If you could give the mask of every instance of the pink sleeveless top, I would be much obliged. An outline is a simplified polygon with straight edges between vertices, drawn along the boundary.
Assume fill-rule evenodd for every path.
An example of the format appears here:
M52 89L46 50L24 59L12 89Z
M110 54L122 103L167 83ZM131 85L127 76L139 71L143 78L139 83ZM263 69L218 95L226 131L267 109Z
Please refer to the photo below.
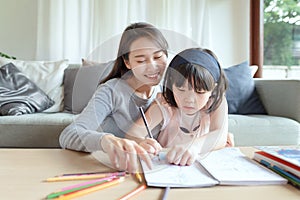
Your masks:
M180 111L179 109L175 107L171 107L168 103L163 100L163 98L160 98L156 100L156 101L162 113L163 117L163 122L162 126L161 131L158 137L158 141L161 145L162 147L166 148L171 147L175 145L187 143L192 142L195 137L200 137L209 132L210 122L210 118L209 114L205 113L204 111L200 111L199 115L196 116L199 118L199 123L194 123L201 126L196 130L189 133L186 133L180 129L181 117Z

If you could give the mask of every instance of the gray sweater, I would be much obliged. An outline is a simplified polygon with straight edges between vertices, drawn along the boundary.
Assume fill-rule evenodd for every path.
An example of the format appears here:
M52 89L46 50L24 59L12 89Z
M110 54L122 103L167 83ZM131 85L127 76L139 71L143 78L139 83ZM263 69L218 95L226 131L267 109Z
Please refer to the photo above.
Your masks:
M134 94L134 90L129 86L125 80L121 79L112 79L99 86L87 106L77 118L68 126L62 132L59 139L61 147L81 151L91 152L103 149L100 144L101 137L109 133L113 134L118 137L124 138L126 132L132 124L135 121L140 117L140 113L137 107L142 107L145 111L154 100L159 92L161 92L161 86L156 86L153 93L149 99L143 99Z

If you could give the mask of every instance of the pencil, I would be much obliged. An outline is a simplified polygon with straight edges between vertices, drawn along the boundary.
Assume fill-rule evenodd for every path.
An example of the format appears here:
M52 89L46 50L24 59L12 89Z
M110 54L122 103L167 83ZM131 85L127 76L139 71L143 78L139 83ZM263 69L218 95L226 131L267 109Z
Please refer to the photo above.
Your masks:
M139 107L140 112L145 125L145 126L147 130L148 136L151 138L153 138L153 136L149 128L148 122L147 121L142 107Z
M64 200L70 199L82 196L90 193L93 192L104 189L111 186L115 185L123 181L124 181L124 177L120 177L120 178L113 179L112 181L106 182L102 184L93 186L88 188L83 189L78 191L73 192L68 194L62 195L55 199Z
M142 185L136 188L123 196L118 200L127 200L141 191L145 189L146 189L146 185L144 184L142 184Z
M144 122L144 124L145 126L149 137L153 139L154 138L149 128L149 126L146 118L142 107L139 107L140 112L143 120ZM158 160L160 160L159 155L160 154L157 154Z
M78 175L62 176L58 176L46 179L46 182L66 181L81 180L95 179L108 177L113 176L124 176L125 174L125 172L116 172L112 173L108 173L98 174L82 175Z
M162 199L163 200L167 200L167 197L170 190L170 186L167 186L164 191L164 193Z
M105 180L110 180L114 178L118 178L115 176L111 176L109 177L102 178L100 179L96 179L81 183L73 185L67 186L61 189L60 191L70 190L71 189L80 187L86 185L99 182Z
M77 173L63 174L59 176L70 176L85 175L89 175L98 174L102 174L113 173L111 172L84 172L80 173Z
M140 173L135 173L135 175L139 183L142 183L142 177Z
M91 187L108 182L114 179L112 178L110 179L104 179L100 181L95 182L83 185L77 187L69 188L71 189L64 190L57 192L52 193L48 195L47 195L46 199L53 199L61 196L64 195L77 191L85 189Z

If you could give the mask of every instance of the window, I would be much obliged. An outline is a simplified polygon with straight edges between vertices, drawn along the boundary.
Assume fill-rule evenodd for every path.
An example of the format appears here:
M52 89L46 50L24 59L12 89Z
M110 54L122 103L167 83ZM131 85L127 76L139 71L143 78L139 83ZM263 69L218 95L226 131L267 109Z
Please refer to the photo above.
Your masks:
M300 0L264 0L264 39L263 43L264 48L263 53L264 56L263 61L263 78L300 78Z

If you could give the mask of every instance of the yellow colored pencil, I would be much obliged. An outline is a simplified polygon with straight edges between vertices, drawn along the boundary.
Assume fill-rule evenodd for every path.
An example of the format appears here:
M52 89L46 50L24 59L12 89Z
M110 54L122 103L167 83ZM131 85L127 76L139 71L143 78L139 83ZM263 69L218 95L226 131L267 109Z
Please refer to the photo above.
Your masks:
M135 175L139 183L142 183L143 181L142 177L140 173L135 173Z
M60 196L57 198L54 199L61 200L66 200L82 196L90 193L93 192L104 189L111 186L115 185L123 181L124 181L125 178L124 177L120 177L120 178L113 179L112 181L106 182L102 184L91 187L74 192L64 195Z
M96 179L108 177L113 176L123 176L126 174L123 172L116 172L114 173L97 174L85 175L63 176L59 176L48 178L47 177L46 182L50 182L65 181L82 180Z

